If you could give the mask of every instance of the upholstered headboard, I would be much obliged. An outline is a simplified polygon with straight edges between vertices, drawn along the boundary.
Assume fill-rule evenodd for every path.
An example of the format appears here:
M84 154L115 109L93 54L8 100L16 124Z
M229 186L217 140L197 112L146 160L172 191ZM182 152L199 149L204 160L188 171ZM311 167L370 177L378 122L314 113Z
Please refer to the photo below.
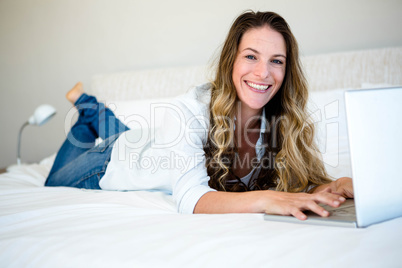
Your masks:
M209 81L207 77L208 70L206 66L189 66L191 67L174 68L156 69L136 71L99 75L94 76L92 80L92 89L91 93L97 96L99 100L137 100L155 98L173 97L182 94L192 87Z
M311 91L320 91L344 88L360 88L365 84L402 85L402 47L388 48L358 51L335 53L302 57L302 63L305 68ZM171 97L176 96L185 92L190 88L194 86L208 81L210 72L206 66L193 66L191 67L156 69L98 75L94 76L92 80L92 85L90 93L95 94L101 100L139 100L143 99Z
M306 57L303 60L311 91L320 91L336 89L358 89L368 85L380 84L385 85L402 85L402 46L395 48L388 48L347 52L326 54Z

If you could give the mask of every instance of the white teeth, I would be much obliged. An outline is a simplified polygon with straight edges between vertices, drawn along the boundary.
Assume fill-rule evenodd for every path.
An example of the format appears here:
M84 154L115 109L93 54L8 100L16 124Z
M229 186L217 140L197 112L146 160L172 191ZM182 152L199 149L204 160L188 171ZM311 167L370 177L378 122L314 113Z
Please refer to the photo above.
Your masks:
M258 90L265 90L269 88L269 85L260 85L249 82L246 82L249 86Z

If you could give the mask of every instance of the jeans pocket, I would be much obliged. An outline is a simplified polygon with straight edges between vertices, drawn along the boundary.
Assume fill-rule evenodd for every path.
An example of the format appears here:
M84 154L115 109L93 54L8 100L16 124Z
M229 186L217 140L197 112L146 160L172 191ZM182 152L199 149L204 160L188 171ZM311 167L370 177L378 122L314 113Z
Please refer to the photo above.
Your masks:
M99 144L88 151L88 153L96 153L103 152L109 148L111 146L113 146L114 142L117 140L121 133L118 133L104 140Z

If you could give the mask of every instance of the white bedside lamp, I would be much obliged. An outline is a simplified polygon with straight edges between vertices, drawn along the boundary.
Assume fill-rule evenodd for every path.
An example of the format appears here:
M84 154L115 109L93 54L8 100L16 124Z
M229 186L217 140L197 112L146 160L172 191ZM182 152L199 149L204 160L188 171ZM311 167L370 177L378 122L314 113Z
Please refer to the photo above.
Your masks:
M21 164L20 155L20 146L22 130L23 130L25 126L30 125L35 125L40 126L44 124L48 121L55 115L56 111L56 109L50 105L46 104L40 106L35 110L34 114L30 117L28 121L23 124L19 132L18 141L18 142L17 162L19 166Z

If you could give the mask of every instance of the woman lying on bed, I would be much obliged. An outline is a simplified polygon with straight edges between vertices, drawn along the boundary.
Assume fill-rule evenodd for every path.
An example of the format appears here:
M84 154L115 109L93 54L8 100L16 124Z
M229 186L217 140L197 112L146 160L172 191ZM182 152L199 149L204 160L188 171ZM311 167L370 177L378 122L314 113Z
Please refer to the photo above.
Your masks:
M115 117L111 111L93 97L85 94L79 82L66 96L78 109L79 117L57 155L56 159L46 182L46 186L67 186L94 189L117 190L142 190L161 191L172 194L180 213L232 213L247 212L292 215L302 220L306 219L303 210L310 210L324 217L330 214L317 203L337 207L353 194L351 178L344 177L334 181L329 179L314 142L314 126L308 120L306 105L308 94L307 85L299 60L297 43L285 20L277 14L270 12L246 12L238 17L232 25L223 47L217 68L215 80L211 83L200 86L177 98L166 110L163 127L155 129L130 130ZM94 146L97 137L104 139L101 144Z

